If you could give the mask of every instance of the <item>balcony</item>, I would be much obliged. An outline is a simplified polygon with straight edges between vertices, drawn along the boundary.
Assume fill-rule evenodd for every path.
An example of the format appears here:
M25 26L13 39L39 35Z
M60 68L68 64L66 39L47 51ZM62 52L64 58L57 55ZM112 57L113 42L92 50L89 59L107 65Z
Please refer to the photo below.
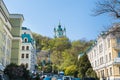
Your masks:
M113 63L116 64L120 64L120 57L117 57L116 59L115 57Z
M115 45L112 47L117 50L120 50L120 43Z

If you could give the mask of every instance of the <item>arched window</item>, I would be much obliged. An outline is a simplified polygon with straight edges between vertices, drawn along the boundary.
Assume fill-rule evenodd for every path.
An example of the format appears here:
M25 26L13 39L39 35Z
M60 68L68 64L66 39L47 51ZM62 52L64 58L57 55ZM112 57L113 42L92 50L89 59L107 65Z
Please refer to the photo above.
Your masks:
M22 50L25 50L25 48L26 47L22 46Z
M26 50L29 50L29 46L26 46Z
M26 38L25 37L24 42L28 42L28 39Z
M109 61L111 61L111 57L112 59L111 54L111 53L109 53Z
M23 55L22 53L21 58L24 58L24 54Z
M26 58L29 58L29 54L26 54Z

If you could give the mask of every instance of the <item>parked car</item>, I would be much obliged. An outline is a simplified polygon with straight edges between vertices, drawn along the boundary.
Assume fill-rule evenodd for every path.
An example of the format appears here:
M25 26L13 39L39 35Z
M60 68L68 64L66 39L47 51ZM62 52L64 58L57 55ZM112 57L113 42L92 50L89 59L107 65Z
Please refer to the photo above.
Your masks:
M74 78L74 80L82 80L79 78Z
M70 76L63 76L63 80L72 80L72 77Z
M50 77L46 77L42 80L51 80L51 78Z

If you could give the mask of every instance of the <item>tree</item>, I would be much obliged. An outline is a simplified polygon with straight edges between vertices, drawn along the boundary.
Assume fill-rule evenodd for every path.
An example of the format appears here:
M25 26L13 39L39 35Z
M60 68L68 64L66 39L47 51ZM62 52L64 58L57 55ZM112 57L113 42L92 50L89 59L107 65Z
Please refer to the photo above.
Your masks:
M47 73L51 73L52 72L52 68L51 64L47 64L45 67L44 72Z
M94 14L95 16L105 13L109 13L111 15L116 18L120 18L120 0L101 0L96 3L96 8L94 10Z
M65 71L66 76L67 75L74 76L74 74L75 74L77 70L77 66L75 65L70 65L72 66L68 66Z
M27 70L26 69L24 65L21 65L19 66L13 63L12 63L8 65L7 65L4 71L4 73L8 75L10 79L10 80L15 79L25 79L26 80L27 79L28 80L29 76L29 71Z
M79 70L79 75L81 78L86 77L86 72L90 67L91 69L91 65L86 54L84 54L79 60L78 64Z
M68 38L64 37L60 38L55 38L54 41L54 45L52 49L53 53L52 51L51 58L51 60L53 64L57 66L60 71L61 64L63 63L63 56L62 55L65 50L70 48L71 47L71 43Z
M86 76L96 78L97 80L97 75L95 71L91 68L89 68L86 72Z
M97 76L95 71L93 70L89 60L86 54L85 54L82 56L81 57L79 60L78 65L79 73L79 77L84 78L85 77L89 77L96 78L97 80Z

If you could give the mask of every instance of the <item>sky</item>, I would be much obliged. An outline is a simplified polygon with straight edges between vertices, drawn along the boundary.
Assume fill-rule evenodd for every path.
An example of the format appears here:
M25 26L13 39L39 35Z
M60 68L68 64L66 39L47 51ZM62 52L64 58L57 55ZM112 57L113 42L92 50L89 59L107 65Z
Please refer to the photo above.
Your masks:
M93 12L93 11L96 6L95 4L97 0L4 0L4 2L10 14L11 13L24 14L24 19L23 26L28 28L33 32L52 38L54 38L54 27L57 27L60 21L62 28L66 27L66 36L72 41L79 40L81 39L92 40L96 39L100 32L106 30L106 28L113 23L117 21L116 20L108 15L106 14L105 14L98 16L92 16Z

